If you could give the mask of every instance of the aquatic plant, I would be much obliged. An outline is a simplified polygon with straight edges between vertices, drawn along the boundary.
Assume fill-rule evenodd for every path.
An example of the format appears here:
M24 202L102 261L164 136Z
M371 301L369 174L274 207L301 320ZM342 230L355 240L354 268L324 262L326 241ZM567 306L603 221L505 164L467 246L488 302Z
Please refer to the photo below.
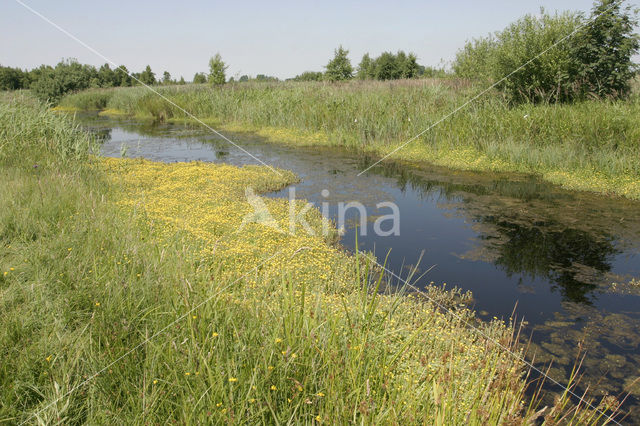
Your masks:
M392 159L421 163L426 162L464 170L514 171L539 174L545 179L572 189L593 191L640 199L640 123L636 118L640 113L639 97L635 95L625 101L586 101L570 105L528 104L512 106L496 91L487 94L393 154ZM200 119L229 131L254 131L274 141L297 145L339 145L381 156L391 152L484 89L467 81L451 79L422 79L387 82L353 81L344 83L304 82L231 84L221 90L200 86L165 87L160 89L162 94ZM63 98L61 106L78 108L91 103L86 98L110 96L107 108L158 120L190 121L183 112L144 88L126 88L83 92Z

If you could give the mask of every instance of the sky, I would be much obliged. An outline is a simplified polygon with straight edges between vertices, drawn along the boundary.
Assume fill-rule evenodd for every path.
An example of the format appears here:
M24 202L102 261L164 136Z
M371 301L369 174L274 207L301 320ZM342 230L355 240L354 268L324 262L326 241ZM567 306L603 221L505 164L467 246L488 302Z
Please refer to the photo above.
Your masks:
M386 1L252 1L233 2L183 0L179 1L113 0L104 2L82 1L20 0L113 62L125 65L132 72L141 71L148 63L158 77L167 69L175 79L183 76L188 82L196 72L207 72L209 58L219 52L228 65L227 76L267 74L284 79L308 70L322 71L338 45L348 49L352 64L356 66L365 52L375 56L382 52L402 50L415 53L420 64L431 66L446 65L454 59L456 51L469 39L497 31L527 13L537 14L543 6L548 12L569 10L590 12L593 0L526 0ZM0 0L0 65L31 69L44 63L54 65L63 58L75 58L80 62L99 66L106 61L28 10L16 0Z

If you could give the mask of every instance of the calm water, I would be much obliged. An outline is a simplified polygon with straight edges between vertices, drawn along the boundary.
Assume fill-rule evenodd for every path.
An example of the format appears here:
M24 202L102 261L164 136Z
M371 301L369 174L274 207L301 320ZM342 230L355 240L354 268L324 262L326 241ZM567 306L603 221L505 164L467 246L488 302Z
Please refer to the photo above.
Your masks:
M553 362L550 376L564 383L581 347L586 353L583 368L586 383L597 392L621 393L625 389L632 393L625 408L630 411L629 422L640 423L640 382L630 386L640 374L640 287L627 285L634 278L640 278L640 203L588 194L567 192L529 176L516 175L458 172L436 167L420 167L404 164L380 165L361 177L356 175L369 164L367 160L339 150L294 148L264 143L259 137L247 134L232 134L231 138L267 164L291 170L302 179L295 187L297 198L304 198L316 204L328 201L332 218L336 219L338 202L359 201L365 205L370 216L389 214L389 209L376 209L376 204L383 201L395 202L400 210L400 236L376 237L370 221L367 236L357 236L360 249L374 251L380 260L391 250L387 267L404 276L411 265L429 271L419 285L447 283L473 292L475 308L481 317L509 317L515 307L517 317L526 320L525 335L533 341L529 352L540 366ZM126 149L126 156L169 162L194 160L235 164L258 164L255 160L230 144L196 127L173 125L157 125L95 117L84 117L84 123L103 137L102 154L117 157ZM358 212L352 210L341 243L351 250L354 246ZM288 196L289 188L269 196ZM323 189L329 190L329 197L320 195Z

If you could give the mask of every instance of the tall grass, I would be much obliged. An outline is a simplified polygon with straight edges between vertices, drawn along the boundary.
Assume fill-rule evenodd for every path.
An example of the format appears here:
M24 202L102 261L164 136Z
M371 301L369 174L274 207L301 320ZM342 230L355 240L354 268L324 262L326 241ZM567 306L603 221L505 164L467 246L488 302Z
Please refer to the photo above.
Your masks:
M496 90L481 97L394 154L392 158L411 161L427 161L464 169L516 171L541 174L545 178L572 188L593 190L640 199L640 185L635 184L640 178L640 100L636 92L628 101L587 101L570 105L538 104L511 105ZM233 130L256 130L267 136L291 143L342 145L383 155L421 132L464 103L483 89L463 80L443 79L385 82L354 82L332 84L324 82L228 85L222 89L196 85L157 89L166 97L195 116ZM125 88L75 94L63 99L61 106L84 108L88 99L108 97L107 108L158 120L184 120L189 118L185 113L145 88Z
M210 247L194 234L201 229L180 219L187 208L204 208L211 200L183 194L178 198L170 181L201 194L210 185L226 187L224 201L241 208L241 186L255 180L263 191L282 186L266 168L217 169L222 166L197 164L161 165L133 160L111 163L89 156L90 137L74 128L72 123L36 104L15 101L0 104L0 204L0 418L3 422L120 424L125 423L390 423L469 424L526 423L538 418L536 400L524 402L525 370L516 360L468 328L475 315L463 306L468 295L430 288L430 296L457 309L457 316L447 315L421 296L379 293L380 276L367 261L335 252L336 270L324 278L319 272L303 280L286 268L255 268L271 255L250 249L269 235L256 226L248 239L215 226L211 233L229 239L229 246L250 257L238 267L205 253ZM562 419L577 424L598 422L599 414L569 404L567 394L541 414L551 425ZM498 321L477 325L487 335L516 351L513 328ZM161 199L171 196L177 199L172 215L155 216L158 203L145 203L146 197ZM304 251L326 253L332 248L319 244L286 256L288 263ZM232 180L211 181L210 176L232 176ZM327 263L306 263L311 272ZM603 399L602 408L615 402ZM185 174L200 179L184 181Z

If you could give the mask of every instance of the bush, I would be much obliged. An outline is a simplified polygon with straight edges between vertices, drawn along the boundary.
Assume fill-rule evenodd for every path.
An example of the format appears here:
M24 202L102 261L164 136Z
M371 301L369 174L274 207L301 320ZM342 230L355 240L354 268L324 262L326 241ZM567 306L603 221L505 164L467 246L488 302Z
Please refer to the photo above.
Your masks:
M471 41L458 53L453 67L456 74L464 78L477 78L498 81L503 80L497 86L506 93L511 100L518 102L525 101L556 101L567 91L563 89L566 84L570 60L569 51L561 48L548 48L573 32L580 23L579 15L572 13L550 15L542 11L541 17L527 15L509 26L504 30L488 37ZM514 73L514 71L523 65L522 69ZM542 52L546 52L537 57Z
M631 57L638 49L638 39L632 30L636 22L630 9L613 4L613 0L601 0L594 8L588 21L581 14L569 12L551 15L541 10L540 16L527 15L501 31L487 37L470 41L458 52L453 68L457 75L464 78L481 79L498 82L497 86L513 102L563 102L592 97L626 97L630 92L630 82L635 72Z

